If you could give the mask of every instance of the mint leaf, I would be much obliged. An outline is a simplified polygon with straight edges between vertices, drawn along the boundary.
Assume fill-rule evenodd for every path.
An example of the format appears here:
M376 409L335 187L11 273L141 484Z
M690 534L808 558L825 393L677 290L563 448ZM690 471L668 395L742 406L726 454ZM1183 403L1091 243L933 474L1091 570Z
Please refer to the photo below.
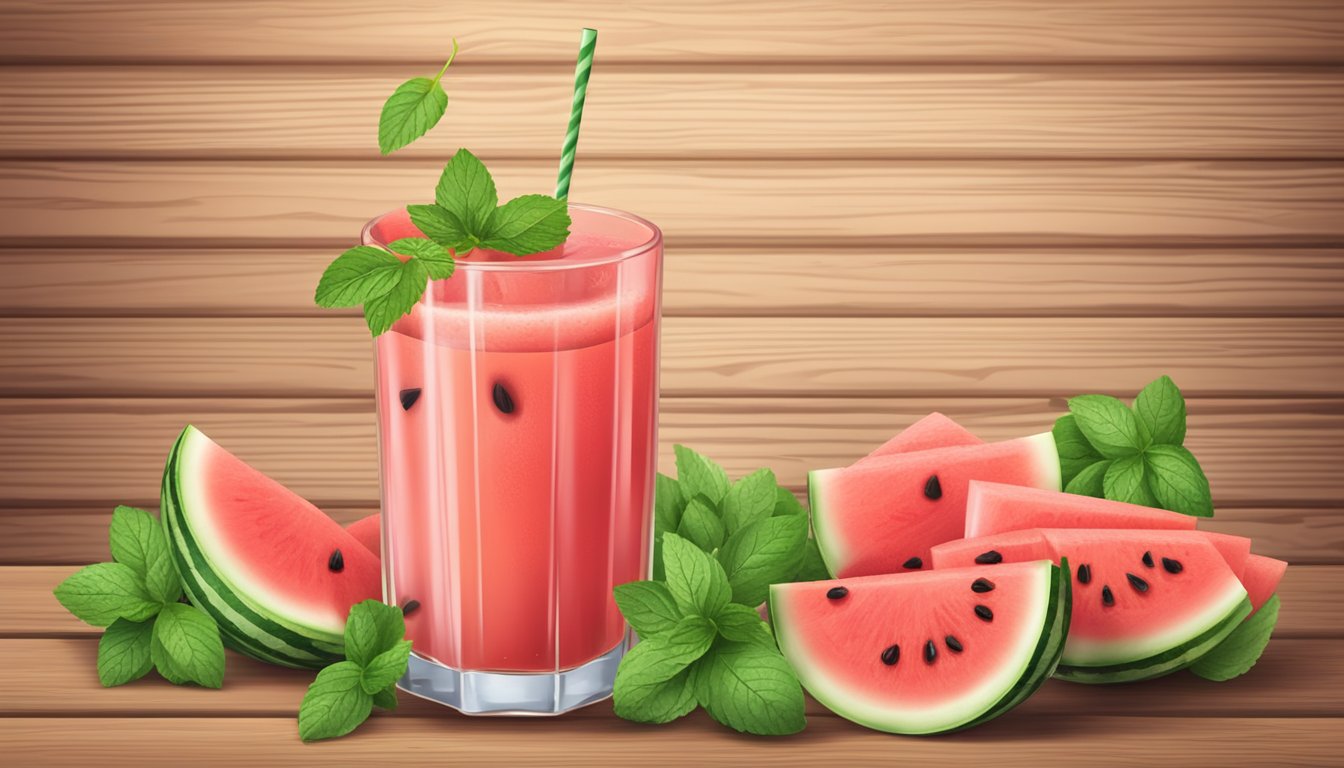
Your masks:
M166 679L175 684L190 682L209 688L218 688L222 686L225 664L222 640L217 624L209 615L194 607L183 603L172 603L164 607L154 622L151 639L151 657L157 670Z
M1199 517L1211 517L1214 513L1209 482L1193 454L1183 447L1156 443L1144 453L1147 471L1147 481L1158 506L1168 510Z
M350 661L343 661L331 665L320 671L306 692L298 714L298 726L301 739L306 742L346 735L365 721L371 712L373 698L361 688L362 671L361 666Z
M366 322L373 336L378 336L387 331L399 319L410 312L423 295L428 281L428 270L419 259L412 259L403 263L398 260L400 265L397 281L387 293L367 300L364 305L364 310Z
M755 609L738 603L730 603L714 617L714 622L720 634L728 641L763 644L772 649L776 647L774 638L769 627Z
M1145 464L1143 456L1133 456L1113 461L1103 477L1104 498L1112 500L1152 507L1158 505L1145 477Z
M1140 434L1146 444L1181 446L1186 433L1186 405L1183 396L1170 377L1164 375L1146 386L1136 397L1133 408Z
M431 279L437 280L450 278L454 272L455 264L453 256L443 247L431 240L422 238L403 238L390 243L388 247L394 252L412 257L417 260L425 267Z
M1096 451L1078 426L1076 417L1070 413L1058 418L1052 430L1061 466L1061 481L1066 485L1085 469L1103 459L1102 455Z
M1207 680L1218 682L1229 680L1244 674L1254 666L1268 645L1277 622L1280 602L1276 593L1254 614L1247 619L1216 647L1195 662L1190 668L1191 672Z
M393 685L407 672L408 660L412 645L411 641L401 639L392 648L377 655L366 665L362 673L361 684L364 691L372 696Z
M661 473L657 473L655 483L656 487L655 500L655 525L657 530L664 532L676 530L680 522L681 515L686 505L687 500L683 497L679 482L675 479Z
M786 488L775 488L776 500L772 515L779 516L799 515L806 516L807 512L794 494Z
M681 445L674 445L674 450L679 483L683 494L686 498L693 498L697 495L705 495L714 506L720 504L728 492L729 484L726 473L720 465L691 449Z
M571 223L566 202L546 195L534 194L514 198L495 210L481 239L481 246L494 250L521 256L548 251L564 243L568 236Z
M403 640L406 631L403 613L399 608L371 599L353 605L349 612L344 632L345 655L347 659L362 667L368 666L378 655L398 647L398 643Z
M445 248L450 248L455 251L464 252L472 247L471 235L462 221L455 215L436 204L429 205L408 205L407 210L413 224L427 237Z
M808 537L807 519L797 516L769 517L749 525L730 537L718 554L731 587L733 602L754 606L764 601L770 585L788 580L798 569Z
M1135 416L1131 410L1116 398L1103 395L1083 395L1069 400L1069 410L1076 418L1077 425L1090 443L1105 458L1123 458L1135 455L1145 447L1140 436Z
M800 684L791 667L778 651L755 643L741 643L718 641L695 667L692 677L696 699L716 721L742 732L764 735L784 735L798 732L805 727L804 700Z
M487 226L498 204L498 196L493 179L483 163L466 149L459 149L452 159L446 164L437 185L435 194L436 204L450 213L461 223L468 236L482 239L487 230Z
M391 291L400 279L403 262L392 254L378 247L362 245L345 251L327 267L318 284L315 296L315 304L326 308L351 307L364 304Z
M1105 498L1104 479L1113 462L1113 460L1103 459L1088 466L1076 474L1073 479L1068 482L1064 490L1069 493L1097 498Z
M683 614L713 617L731 600L731 589L726 575L719 562L692 543L673 533L666 533L664 537L664 558L667 588Z
M154 616L162 606L148 595L139 577L131 567L122 563L98 563L84 568L73 574L56 587L54 594L60 603L79 619L94 626L107 627L120 617L135 622L144 621Z
M768 469L762 469L740 479L731 485L724 497L722 504L724 523L730 536L755 522L769 517L773 514L778 499L777 495L778 485L774 473Z
M613 589L615 601L627 622L641 638L647 638L670 631L682 619L682 614L666 585L656 581L639 581L620 585Z
M711 552L723 543L725 532L724 526L716 513L703 496L696 496L686 507L676 532L680 536L688 540L704 551Z
M139 679L148 673L153 667L150 650L153 621L133 622L118 618L104 632L98 643L97 670L100 682L105 687L119 686Z
M387 155L413 142L434 127L446 112L448 97L438 78L417 77L402 83L385 102L379 119L378 138L380 154Z
M122 505L115 508L109 531L109 544L114 559L132 568L142 578L149 599L162 603L178 602L182 594L180 578L170 555L166 533L159 519L144 510Z
M390 710L394 710L398 707L398 702L396 693L397 689L395 683L372 695L372 704L383 709Z
M790 581L795 582L803 582L825 580L833 578L828 570L820 553L818 544L815 538L809 538L804 547L804 551L799 568Z
M625 668L624 659L618 671L613 691L615 715L636 723L661 724L673 721L687 714L695 708L696 702L690 682L690 669L684 669L669 679L660 681L640 678L622 677L621 672ZM645 644L641 642L635 650Z

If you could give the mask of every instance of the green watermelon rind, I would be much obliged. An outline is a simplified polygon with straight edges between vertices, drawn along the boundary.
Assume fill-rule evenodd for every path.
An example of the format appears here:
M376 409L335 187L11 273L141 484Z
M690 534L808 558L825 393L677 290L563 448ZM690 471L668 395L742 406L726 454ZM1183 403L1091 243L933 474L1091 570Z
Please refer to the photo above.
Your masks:
M979 713L968 715L966 720L933 730L899 729L871 722L864 718L850 714L834 702L821 702L837 714L861 725L878 730L907 735L931 735L967 729L996 718L1029 698L1054 672L1059 662L1067 635L1071 609L1071 575L1062 572L1060 567L1051 564L1047 603L1039 641L1019 678L996 702ZM785 643L785 622L773 622L777 640L782 650ZM770 613L772 617L777 615L771 590ZM816 693L809 691L816 698Z
M334 638L328 633L301 633L245 599L210 563L194 540L188 517L181 499L181 456L184 445L197 430L189 426L180 435L169 456L163 480L162 511L173 545L171 549L189 600L214 618L227 644L240 652L266 662L297 668L320 668L343 658L343 638Z
M1214 625L1199 635L1164 652L1137 660L1118 664L1098 666L1080 666L1061 664L1054 674L1057 678L1071 682L1090 684L1104 684L1141 681L1160 677L1188 667L1222 642L1252 611L1249 597L1244 597L1240 603Z

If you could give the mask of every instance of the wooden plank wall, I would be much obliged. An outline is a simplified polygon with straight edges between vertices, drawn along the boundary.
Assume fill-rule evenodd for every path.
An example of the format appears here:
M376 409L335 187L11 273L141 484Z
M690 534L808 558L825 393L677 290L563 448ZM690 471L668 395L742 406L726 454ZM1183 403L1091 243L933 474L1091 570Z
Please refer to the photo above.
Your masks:
M318 311L310 301L317 274L371 215L429 197L437 169L458 146L470 147L494 168L504 196L551 187L579 27L602 29L575 179L575 199L632 208L667 231L662 424L665 463L676 440L721 458L735 474L768 464L798 490L809 467L845 463L925 412L942 409L989 440L1045 430L1073 393L1129 395L1158 374L1171 373L1190 396L1190 442L1212 479L1220 530L1255 536L1257 551L1293 560L1279 677L1301 683L1290 698L1267 684L1252 695L1219 698L1194 721L1137 721L1117 700L1048 691L1028 704L1042 713L1089 711L1090 742L1053 732L1054 746L1025 749L1006 728L968 742L911 745L905 755L1029 764L1086 744L1105 763L1129 759L1123 735L1138 727L1154 745L1206 744L1205 759L1337 761L1339 656L1311 677L1300 670L1344 635L1326 596L1344 568L1344 431L1344 6L1336 0L839 0L823 3L585 0L288 0L0 0L0 506L0 591L23 609L0 617L3 668L86 666L89 641L45 594L69 566L105 557L104 525L115 502L154 504L161 461L175 433L189 420L345 521L376 509L370 349L356 315ZM265 744L288 741L301 678L242 673L237 707L164 688L154 702L81 695L77 713L55 698L0 712L0 741L30 761L72 725L17 717L46 711L105 718L123 704L156 717L251 712L258 720L99 721L119 738L211 739L238 759L266 760ZM452 99L444 125L404 154L378 159L374 139L380 101L403 78L435 72L455 35L464 47L445 82ZM590 758L598 724L548 733ZM380 749L416 722L396 720L352 748ZM637 734L641 751L679 747L676 730ZM37 678L0 681L7 702L44 687ZM879 742L858 740L854 759L885 755ZM819 751L842 724L817 719ZM545 762L549 753L518 753L516 763ZM1162 715L1162 695L1151 696L1142 711ZM803 748L789 759L826 759Z

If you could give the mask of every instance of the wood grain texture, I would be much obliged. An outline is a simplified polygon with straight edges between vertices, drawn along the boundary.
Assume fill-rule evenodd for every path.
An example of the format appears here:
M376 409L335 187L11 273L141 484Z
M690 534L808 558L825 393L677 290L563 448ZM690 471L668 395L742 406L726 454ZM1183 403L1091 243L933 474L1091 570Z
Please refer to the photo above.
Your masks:
M1206 244L1336 246L1344 234L1344 164L1331 162L1027 161L725 161L691 159L662 161L591 160L576 169L574 194L577 201L614 203L644 215L665 230L671 248L691 245L808 246L823 254L827 246L877 244L1011 247L1021 245L1183 245ZM0 216L11 245L113 245L153 242L172 247L215 244L350 244L371 215L430 197L439 164L427 158L380 162L202 161L125 162L0 161ZM504 197L550 188L554 163L538 161L495 162L487 156Z
M875 68L823 69L796 67L760 71L713 67L645 70L603 67L596 80L583 122L583 158L635 157L992 158L1030 157L1251 158L1344 158L1344 76L1332 69L1283 72L1259 69L983 68L912 69L889 65ZM18 67L0 79L0 156L135 157L371 158L377 150L372 117L395 85L410 75L404 67L369 66L330 68L184 66L180 67ZM451 133L418 142L397 156L437 156L463 145L482 155L553 159L559 118L568 112L572 74L567 67L474 69L449 81Z
M115 503L155 504L164 458L183 425L193 423L255 467L323 506L365 509L378 504L375 423L372 397L341 399L0 399L0 487L5 488L4 505L21 511L75 509L105 514ZM733 477L770 465L784 484L800 490L808 469L848 464L933 409L943 411L990 441L1046 431L1066 408L1062 398L663 398L660 422L660 469L672 472L671 445L682 441L721 461ZM1284 525L1285 539L1319 554L1332 548L1342 553L1339 525L1327 523L1344 493L1344 478L1336 471L1344 462L1344 404L1336 400L1191 400L1189 445L1207 470L1218 506L1275 510L1308 507L1322 509L1323 516L1265 518L1266 530ZM71 468L78 468L79 482L71 482Z
M972 250L872 248L830 249L824 257L808 249L674 248L665 254L663 316L795 316L952 317L1045 316L1096 317L1344 316L1344 250L1234 250L1100 249ZM0 316L97 317L332 316L311 301L317 278L339 249L58 249L0 248Z
M850 395L857 396L1071 396L1087 392L1136 391L1162 372L1173 377L1188 395L1224 397L1344 394L1344 326L1334 319L1019 318L990 320L961 318L737 318L730 325L716 318L678 317L662 321L662 394L674 396ZM362 318L329 316L308 318L190 318L167 324L156 318L0 319L0 395L25 396L364 396L373 382L371 345Z
M722 728L700 713L664 727L652 727L594 718L477 718L468 722L448 714L434 722L379 714L353 738L311 745L301 744L293 721L274 718L0 718L0 742L20 765L119 765L180 767L183 755L192 755L192 765L364 765L377 760L400 766L442 766L447 756L457 765L560 766L629 765L633 754L643 766L739 766L748 761L801 768L830 764L842 754L845 765L891 765L894 753L910 764L995 765L1004 768L1027 768L1076 762L1078 754L1087 753L1087 765L1105 768L1161 763L1185 755L1206 765L1324 766L1338 764L1338 718L1181 718L1074 716L1030 720L1009 716L953 738L895 738L834 718L814 718L805 733L788 739L752 739Z
M628 62L734 61L756 65L773 61L888 61L915 62L1086 61L1127 62L1156 60L1297 62L1339 61L1344 40L1344 14L1334 0L1010 0L988 3L971 0L921 0L877 4L863 0L786 4L764 0L661 0L631 4L622 0L579 0L575 2L462 0L447 6L433 0L399 0L371 5L361 0L291 0L285 3L244 0L163 3L152 0L10 0L0 7L0 49L6 57L28 60L96 59L118 61L244 60L349 62L353 58L415 62L427 70L446 55L449 35L465 42L463 60L546 61L572 65L579 27L593 26L602 30L602 64Z
M293 718L313 674L307 671L282 669L227 652L225 688L217 691L168 684L154 673L134 684L104 690L95 675L96 638L81 638L0 640L0 664L8 673L0 678L0 716L100 716L121 714L147 717L228 716ZM1008 721L1022 724L1039 717L1061 717L1083 712L1093 715L1181 716L1198 710L1202 717L1344 716L1344 660L1335 650L1336 640L1275 639L1252 671L1225 686L1182 673L1139 685L1099 687L1052 681L1010 715ZM402 693L396 719L425 718L458 721L439 705ZM610 703L606 702L568 714L566 719L613 719ZM806 710L811 717L835 717L809 697Z

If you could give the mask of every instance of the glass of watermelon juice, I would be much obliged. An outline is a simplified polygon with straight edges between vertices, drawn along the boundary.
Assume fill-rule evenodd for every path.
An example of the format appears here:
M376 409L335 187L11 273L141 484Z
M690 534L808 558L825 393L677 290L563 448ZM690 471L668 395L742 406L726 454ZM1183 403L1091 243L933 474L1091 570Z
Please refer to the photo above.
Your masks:
M453 277L432 283L415 309L375 340L385 600L403 607L413 652L403 690L475 714L556 714L606 698L631 637L611 595L615 585L648 577L656 445L662 240L658 228L643 219L610 209L571 204L572 230L566 243L553 251L522 258L478 250L458 262ZM362 234L364 244L385 245L399 238L421 236L403 210L371 221Z

